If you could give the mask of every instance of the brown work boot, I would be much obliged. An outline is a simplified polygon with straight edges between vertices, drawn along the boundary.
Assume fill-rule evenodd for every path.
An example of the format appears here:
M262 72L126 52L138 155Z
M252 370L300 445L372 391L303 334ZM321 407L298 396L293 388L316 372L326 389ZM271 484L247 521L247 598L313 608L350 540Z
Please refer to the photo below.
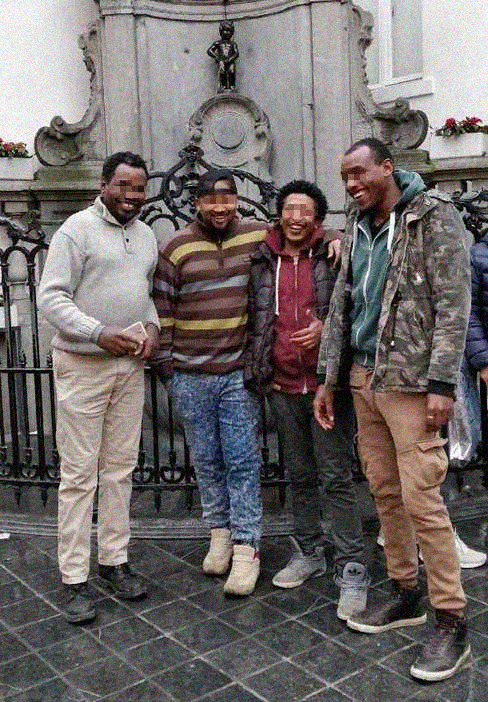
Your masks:
M385 604L370 608L366 608L363 612L353 615L347 619L348 628L364 633L374 634L406 626L416 626L426 622L426 614L422 605L423 592L418 587L410 588L403 588L396 582L392 580L392 596Z
M467 637L467 627L466 620L444 610L436 610L436 622L434 631L418 657L410 669L410 674L415 678L424 681L439 681L450 677L467 664L470 654L470 647Z

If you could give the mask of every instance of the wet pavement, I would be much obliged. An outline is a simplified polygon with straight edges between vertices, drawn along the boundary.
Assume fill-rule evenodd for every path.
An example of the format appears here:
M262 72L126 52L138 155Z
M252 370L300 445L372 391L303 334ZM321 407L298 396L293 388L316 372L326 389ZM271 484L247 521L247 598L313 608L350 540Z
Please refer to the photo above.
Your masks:
M148 580L150 595L137 603L122 602L110 595L96 575L96 557L93 561L90 588L100 614L93 623L76 627L65 622L57 608L63 596L56 564L56 542L54 537L13 534L0 542L0 701L5 702L76 702L102 700L109 702L380 702L482 702L488 698L488 567L462 571L469 602L472 654L471 665L449 681L423 685L410 679L408 669L425 634L425 627L408 628L375 636L352 633L335 615L338 592L329 573L293 590L277 590L271 583L272 575L288 560L289 548L287 537L266 537L262 549L262 573L255 594L245 599L227 599L222 592L223 578L206 578L199 568L206 549L206 540L133 539L129 553L134 568ZM372 598L384 598L387 588L384 558L372 532L367 538L373 578ZM459 534L473 547L486 548L487 520L458 524Z

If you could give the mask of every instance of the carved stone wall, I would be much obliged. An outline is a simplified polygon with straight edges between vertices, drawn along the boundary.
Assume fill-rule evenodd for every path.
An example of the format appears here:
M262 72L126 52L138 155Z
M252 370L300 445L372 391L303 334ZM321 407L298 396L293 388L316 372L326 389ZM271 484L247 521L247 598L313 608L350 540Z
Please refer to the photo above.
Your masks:
M236 92L230 97L224 93L216 101L216 64L207 54L207 48L217 39L219 22L225 16L221 0L98 0L100 18L79 41L91 80L91 100L81 121L70 125L59 115L37 134L36 150L45 167L38 187L52 190L61 185L64 177L72 188L77 178L85 189L95 188L101 160L109 152L129 149L143 154L151 168L165 170L178 160L178 151L191 140L203 148L210 162L244 167L279 184L300 176L317 182L327 193L331 209L330 224L341 224L344 194L338 174L341 155L353 139L370 133L381 137L399 151L420 143L426 119L403 102L388 110L382 110L373 102L365 79L364 52L371 39L368 16L347 0L230 0L226 6L227 16L235 22L235 39L239 46Z

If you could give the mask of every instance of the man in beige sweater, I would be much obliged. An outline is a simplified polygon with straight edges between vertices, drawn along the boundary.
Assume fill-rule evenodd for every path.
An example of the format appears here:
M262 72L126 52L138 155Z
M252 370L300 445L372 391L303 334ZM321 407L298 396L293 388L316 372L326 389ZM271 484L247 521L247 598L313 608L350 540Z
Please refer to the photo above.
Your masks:
M58 558L66 599L63 612L70 623L90 622L97 614L87 588L89 569L91 524L94 494L98 485L98 552L99 574L107 586L121 598L134 599L146 595L146 586L128 565L129 509L133 471L137 461L144 395L144 362L151 354L157 341L159 322L151 296L153 275L157 260L157 245L151 229L136 219L144 202L148 173L143 158L129 152L120 152L109 157L103 164L101 194L92 206L68 218L52 238L39 289L38 305L41 312L57 331L52 341L54 374L57 397L57 444L61 460L58 519Z

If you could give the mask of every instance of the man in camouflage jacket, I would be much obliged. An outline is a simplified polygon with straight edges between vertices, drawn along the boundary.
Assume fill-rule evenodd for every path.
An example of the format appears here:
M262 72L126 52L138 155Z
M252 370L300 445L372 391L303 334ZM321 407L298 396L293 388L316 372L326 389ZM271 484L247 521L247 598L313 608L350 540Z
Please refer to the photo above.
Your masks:
M315 394L315 417L325 429L334 426L333 392L348 357L352 364L349 377L358 424L359 453L375 500L384 536L388 574L392 581L392 597L383 606L369 609L348 619L348 626L364 633L377 633L399 627L422 624L426 617L421 601L423 593L418 586L417 542L423 553L430 601L436 612L436 630L409 671L414 678L430 681L448 678L464 665L469 655L464 609L466 602L460 581L460 571L452 527L439 489L447 472L447 460L439 430L452 414L454 391L462 357L470 305L469 263L466 234L460 217L447 196L435 191L426 192L419 174L396 171L389 150L376 139L362 139L347 150L342 163L342 178L355 206L348 219L343 245L343 260L322 337L317 371L326 378Z

